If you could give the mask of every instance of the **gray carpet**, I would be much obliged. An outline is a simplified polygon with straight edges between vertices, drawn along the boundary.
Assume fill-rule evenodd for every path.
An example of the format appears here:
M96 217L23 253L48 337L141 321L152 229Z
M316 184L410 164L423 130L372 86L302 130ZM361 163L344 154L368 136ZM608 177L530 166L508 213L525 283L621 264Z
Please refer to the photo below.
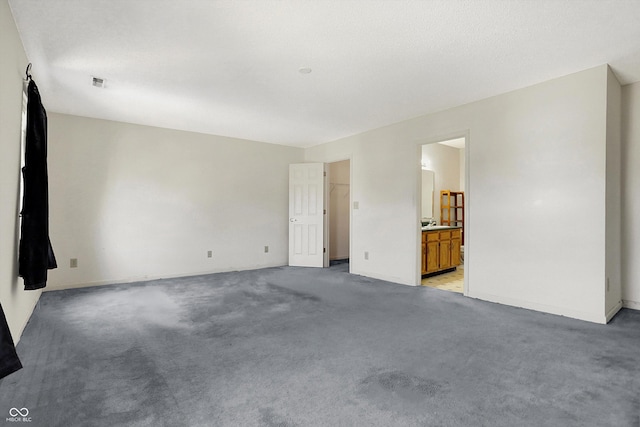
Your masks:
M603 326L469 299L454 293L422 287L413 288L347 274L347 263L327 269L278 268L44 293L17 349L25 368L0 382L0 413L7 418L12 408L28 408L31 426L575 426L640 426L640 311L622 310L609 325Z

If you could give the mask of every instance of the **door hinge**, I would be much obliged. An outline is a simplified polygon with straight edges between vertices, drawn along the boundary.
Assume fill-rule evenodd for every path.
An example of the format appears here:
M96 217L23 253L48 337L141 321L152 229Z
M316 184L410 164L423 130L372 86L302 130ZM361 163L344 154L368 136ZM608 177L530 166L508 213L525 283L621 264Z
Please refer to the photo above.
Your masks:
M327 171L323 172L323 176L325 176L326 178L327 173L325 172Z
M323 248L323 253L326 253L326 248Z
M326 214L326 209L323 209L323 214L327 215Z

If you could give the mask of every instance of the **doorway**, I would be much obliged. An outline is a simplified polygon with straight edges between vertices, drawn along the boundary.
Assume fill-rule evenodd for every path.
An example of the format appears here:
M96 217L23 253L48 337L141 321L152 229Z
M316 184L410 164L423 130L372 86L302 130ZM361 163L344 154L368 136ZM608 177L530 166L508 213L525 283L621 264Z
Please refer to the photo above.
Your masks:
M342 265L348 269L348 265L350 256L350 213L351 202L350 179L350 161L348 159L327 164L327 183L326 187L327 213L327 266Z
M465 293L464 276L465 269L464 246L464 235L467 222L465 203L466 137L461 137L422 145L420 150L421 172L421 215L422 254L420 265L421 285L448 291Z

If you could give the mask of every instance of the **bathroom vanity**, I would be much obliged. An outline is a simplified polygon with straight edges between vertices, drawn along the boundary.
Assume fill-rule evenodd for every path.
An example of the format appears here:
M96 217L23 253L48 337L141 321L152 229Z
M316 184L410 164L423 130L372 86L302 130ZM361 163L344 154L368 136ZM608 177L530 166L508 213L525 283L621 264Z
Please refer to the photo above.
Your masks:
M461 227L451 226L438 226L434 227L422 227L422 275L432 275L439 274L455 270L460 264L461 234Z

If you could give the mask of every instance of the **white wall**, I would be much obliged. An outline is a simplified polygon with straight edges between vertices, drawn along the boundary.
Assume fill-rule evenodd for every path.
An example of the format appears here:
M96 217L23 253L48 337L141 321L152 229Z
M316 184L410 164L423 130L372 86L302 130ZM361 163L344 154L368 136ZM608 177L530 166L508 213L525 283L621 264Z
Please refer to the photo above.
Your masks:
M283 265L287 264L288 164L302 160L302 149L249 141L58 114L49 114L49 135L50 230L60 268L50 273L50 289L106 283ZM78 258L78 268L69 268L69 258ZM210 249L214 257L206 257ZM266 254L263 246L270 246Z
M7 2L6 0L0 0L0 50L2 57L0 62L0 231L0 303L5 313L14 341L17 342L39 298L41 291L24 291L22 279L18 279L18 268L17 264L19 232L18 227L20 164L21 119L23 88L22 83L28 62ZM37 65L33 71L34 80L37 80Z
M624 305L631 308L640 309L640 256L640 121L640 82L622 87L622 240L622 297Z
M435 175L434 198L434 205L433 216L437 223L441 224L441 205L440 190L460 191L460 149L436 143L422 145L422 155L421 159L422 163L427 165L427 169L432 170Z
M352 200L359 203L359 209L353 211L351 272L408 284L418 284L419 257L417 190L420 167L417 155L420 144L466 135L468 184L465 197L468 208L465 256L469 296L597 322L605 322L605 219L607 98L608 66L604 65L554 80L438 113L417 118L307 149L305 155L306 161L326 161L333 158L352 158ZM363 251L369 251L369 260L364 260Z
M329 225L330 231L329 246L329 256L331 260L344 259L349 258L349 240L350 226L349 228L350 215L349 211L350 205L350 183L349 160L345 160L338 162L330 163L329 165L330 218Z

